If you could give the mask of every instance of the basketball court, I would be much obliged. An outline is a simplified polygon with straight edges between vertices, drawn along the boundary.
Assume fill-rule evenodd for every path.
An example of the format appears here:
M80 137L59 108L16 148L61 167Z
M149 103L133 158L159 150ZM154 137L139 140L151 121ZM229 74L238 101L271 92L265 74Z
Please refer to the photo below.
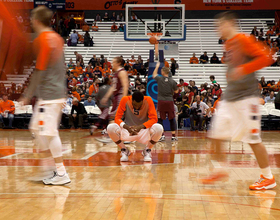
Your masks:
M208 175L213 168L219 168L220 164L214 163L208 140L205 133L179 131L179 140L177 144L170 142L171 134L167 137L167 141L156 145L152 151L153 159L152 164L143 162L142 151L143 145L135 143L128 146L133 153L128 163L120 164L120 152L115 144L102 144L94 139L100 135L99 131L92 136L86 131L76 131L64 130L60 132L63 145L64 161L72 182L66 186L46 186L41 183L32 182L27 179L39 169L34 148L34 142L29 131L16 130L12 131L0 130L1 139L0 160L1 186L0 190L1 212L0 219L142 219L280 219L280 205L279 188L263 191L249 191L248 186L259 176L259 168L249 146L238 143L226 144L224 150L227 159L226 168L229 173L229 179L216 185L200 185L199 179ZM276 179L280 179L280 152L279 148L280 140L279 132L263 132L263 139L269 153L273 173Z

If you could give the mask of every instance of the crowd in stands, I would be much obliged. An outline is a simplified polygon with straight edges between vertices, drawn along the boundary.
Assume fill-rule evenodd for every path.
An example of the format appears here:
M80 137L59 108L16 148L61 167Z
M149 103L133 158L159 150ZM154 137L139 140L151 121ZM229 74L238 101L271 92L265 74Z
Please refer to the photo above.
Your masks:
M206 51L200 56L199 60L198 58L197 58L195 53L192 54L194 55L190 58L189 63L192 64L208 64L209 62L209 58ZM217 53L213 53L213 55L210 59L210 63L212 64L216 64L225 63L225 52L222 57L220 61L219 57L215 54Z

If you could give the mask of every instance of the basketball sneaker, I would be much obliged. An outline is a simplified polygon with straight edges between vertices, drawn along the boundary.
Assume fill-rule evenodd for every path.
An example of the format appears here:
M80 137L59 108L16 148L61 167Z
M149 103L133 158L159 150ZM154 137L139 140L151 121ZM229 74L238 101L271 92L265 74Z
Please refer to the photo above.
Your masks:
M102 136L103 135L107 134L107 130L105 129L104 128L101 132Z
M128 161L128 157L130 154L130 152L128 148L122 148L121 151L121 156L122 156L120 160L122 162L127 162Z
M213 173L207 177L205 178L200 179L200 182L203 184L214 184L215 182L223 180L228 178L229 174L228 176L228 173L224 172L216 172L218 173Z
M143 157L144 155L144 161L147 162L151 162L152 160L151 149L144 149L142 152Z
M268 179L266 178L262 175L260 175L260 179L258 180L253 184L249 186L249 189L254 190L260 190L271 189L275 188L277 184L276 183L274 176L273 177L272 179Z
M43 181L45 179L51 178L53 176L54 170L54 168L51 172L51 170L44 170L40 171L35 175L28 178L28 180L36 182Z
M62 176L58 175L58 173L54 171L54 173L53 177L46 179L43 180L43 183L46 185L64 185L70 183L71 181L67 173L66 173L63 175Z
M162 135L158 142L166 141L165 140L165 135Z
M178 137L172 137L171 140L172 142L177 141L178 141Z

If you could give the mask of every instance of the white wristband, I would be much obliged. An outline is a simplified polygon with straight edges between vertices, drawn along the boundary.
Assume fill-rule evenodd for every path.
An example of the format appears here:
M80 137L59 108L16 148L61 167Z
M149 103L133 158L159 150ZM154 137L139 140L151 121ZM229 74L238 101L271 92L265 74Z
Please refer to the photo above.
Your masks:
M122 129L125 124L124 122L121 122L120 126Z

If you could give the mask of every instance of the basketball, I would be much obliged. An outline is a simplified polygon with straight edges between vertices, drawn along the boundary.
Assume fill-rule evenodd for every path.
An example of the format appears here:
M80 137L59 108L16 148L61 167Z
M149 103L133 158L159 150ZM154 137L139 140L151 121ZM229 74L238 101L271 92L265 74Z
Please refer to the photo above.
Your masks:
M157 38L153 36L152 37L151 36L149 40L150 44L157 44L158 42Z

